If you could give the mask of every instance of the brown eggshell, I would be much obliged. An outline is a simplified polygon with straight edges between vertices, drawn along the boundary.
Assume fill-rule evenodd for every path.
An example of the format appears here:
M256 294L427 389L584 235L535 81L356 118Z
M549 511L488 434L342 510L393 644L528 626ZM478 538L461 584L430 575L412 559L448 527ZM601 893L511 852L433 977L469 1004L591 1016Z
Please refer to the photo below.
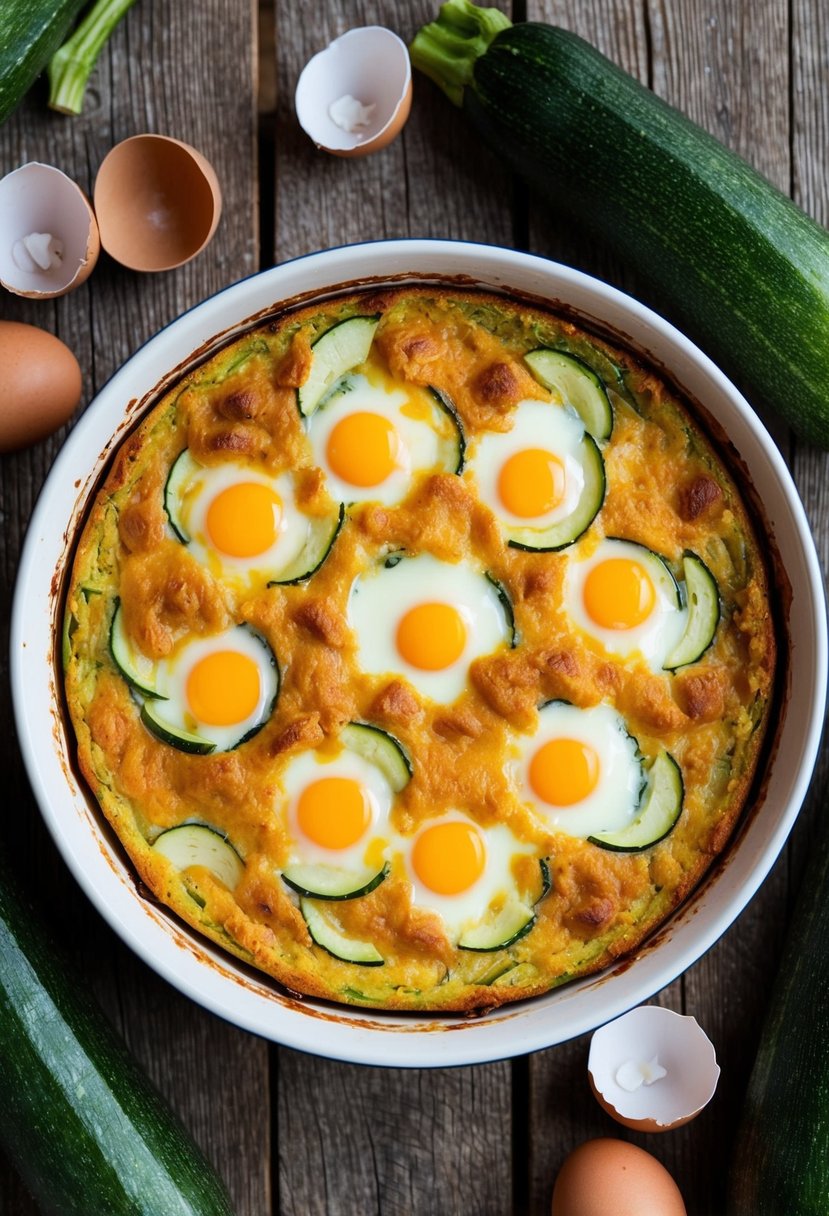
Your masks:
M194 147L173 138L154 134L140 134L117 144L106 156L99 169L94 190L94 202L103 248L119 263L133 270L151 272L173 269L184 264L201 252L213 236L221 214L221 190L214 168Z
M55 431L69 419L80 399L82 388L81 372L77 359L65 344L52 334L37 327L19 322L0 321L0 366L3 370L3 390L0 396L0 451L6 452L31 445Z
M552 1216L687 1216L686 1208L679 1189L670 1174L655 1157L635 1145L611 1137L590 1140L576 1148L566 1159L556 1179L552 1203Z

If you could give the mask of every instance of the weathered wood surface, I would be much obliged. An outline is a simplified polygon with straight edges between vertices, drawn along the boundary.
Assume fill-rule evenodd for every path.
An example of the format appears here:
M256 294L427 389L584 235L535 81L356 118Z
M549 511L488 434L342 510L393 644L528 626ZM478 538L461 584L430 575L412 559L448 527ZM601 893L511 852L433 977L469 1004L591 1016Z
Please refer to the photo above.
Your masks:
M137 276L103 258L87 286L54 304L31 304L2 294L0 316L51 327L75 350L85 371L85 401L149 335L195 302L245 274L314 249L360 240L405 236L455 237L528 248L597 274L648 300L648 287L574 232L562 228L471 139L462 120L427 81L417 81L413 114L402 138L377 157L342 162L318 153L299 130L293 112L293 88L303 63L330 38L357 24L385 23L406 38L437 10L437 0L326 0L312 9L284 0L254 5L208 0L196 7L139 0L103 56L84 115L72 121L47 113L41 85L0 132L0 172L34 158L57 164L88 190L111 143L145 129L173 134L201 148L218 170L225 197L224 217L209 250L186 267L169 275ZM35 498L64 434L25 453L0 459L3 690L0 731L8 810L1 830L25 883L78 972L229 1183L238 1216L335 1214L537 1216L548 1211L554 1174L568 1149L594 1134L628 1135L601 1113L586 1085L587 1037L518 1061L455 1070L389 1071L333 1063L265 1044L203 1012L163 983L119 943L77 890L40 823L14 741L6 661L9 610L20 544ZM823 0L592 0L500 1L507 13L571 27L745 156L824 224L829 220L829 19ZM716 1044L723 1071L717 1096L704 1115L684 1129L661 1137L629 1135L665 1161L683 1189L690 1216L724 1213L724 1181L735 1127L768 992L817 810L811 798L770 878L744 914L707 956L655 999L697 1016ZM828 458L774 425L810 514L824 567L829 557ZM0 1215L32 1216L36 1209L8 1167L0 1163ZM264 60L257 74L257 26Z

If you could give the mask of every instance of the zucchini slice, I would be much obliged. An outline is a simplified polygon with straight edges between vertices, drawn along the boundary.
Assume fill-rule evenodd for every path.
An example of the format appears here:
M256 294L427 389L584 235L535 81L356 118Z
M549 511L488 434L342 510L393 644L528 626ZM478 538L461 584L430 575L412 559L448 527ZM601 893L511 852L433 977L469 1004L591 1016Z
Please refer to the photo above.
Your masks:
M461 419L456 407L448 395L444 391L433 386L429 386L429 391L436 401L439 407L450 420L453 425L455 433L455 454L454 467L451 467L451 462L447 460L447 469L457 474L461 474L465 465L466 443L465 433Z
M182 521L178 509L182 498L184 489L190 478L198 472L199 467L191 455L188 448L184 448L178 455L171 466L165 483L163 499L164 507L171 527L178 540L187 545L192 539Z
M123 616L120 598L116 599L109 635L109 647L111 656L120 673L132 688L150 698L161 698L155 687L156 664L152 660L136 651L127 637L123 622Z
M163 701L149 699L142 704L140 715L141 720L148 730L162 742L175 747L179 750L189 754L207 755L216 750L216 744L195 733L187 731L165 720L163 716Z
M507 624L510 648L515 648L521 639L515 623L514 609L512 600L503 583L490 572L486 572L486 577L497 593Z
M526 354L525 360L535 378L546 388L561 396L564 405L573 409L582 420L588 433L600 443L606 442L612 433L613 415L611 404L603 381L588 365L578 358L562 351L548 348L540 348Z
M311 900L303 897L300 901L300 909L313 941L334 957L342 961L365 966L378 966L383 964L384 960L372 943L347 938L340 927Z
M202 866L209 870L232 891L236 888L244 871L244 863L236 850L224 835L206 824L186 823L160 833L151 848L166 858L181 871L193 866Z
M361 722L351 722L341 729L339 738L344 746L378 768L388 781L393 791L398 794L408 783L413 773L411 760L402 745L394 736L374 725Z
M689 550L683 554L683 567L688 617L685 632L677 645L664 661L664 670L673 670L697 661L712 644L720 618L720 603L718 585L713 575L702 559Z
M532 907L517 899L510 899L492 919L479 923L463 933L457 945L460 949L479 952L492 952L505 949L526 936L534 926L536 921L535 907L547 896L552 888L552 879L548 860L542 857L539 861L541 880L541 890Z
M268 582L268 587L294 585L307 581L319 570L328 557L341 530L345 516L345 505L340 503L336 516L312 520L306 544L294 560L274 579Z
M680 817L684 799L684 784L680 767L674 757L664 750L657 755L649 770L646 790L639 812L634 820L620 831L601 833L587 837L588 841L607 850L623 852L638 852L648 849L669 835Z
M562 549L578 540L590 526L604 503L606 488L606 476L603 458L595 440L588 430L583 437L580 447L580 461L584 476L582 491L576 506L569 516L546 528L516 527L502 524L509 546L518 549L532 551L554 551Z
M379 320L379 314L372 316L356 316L338 323L324 333L312 346L312 362L309 377L297 391L297 401L300 414L307 419L313 414L330 390L344 374L363 363L367 358Z
M490 920L480 923L465 931L458 942L459 949L482 952L491 952L507 948L528 934L534 925L536 918L533 908L516 899L508 901L497 915Z
M301 896L332 902L348 900L369 894L383 882L390 872L390 866L386 863L379 872L366 872L359 874L324 865L298 864L286 867L282 872L282 878L287 885Z

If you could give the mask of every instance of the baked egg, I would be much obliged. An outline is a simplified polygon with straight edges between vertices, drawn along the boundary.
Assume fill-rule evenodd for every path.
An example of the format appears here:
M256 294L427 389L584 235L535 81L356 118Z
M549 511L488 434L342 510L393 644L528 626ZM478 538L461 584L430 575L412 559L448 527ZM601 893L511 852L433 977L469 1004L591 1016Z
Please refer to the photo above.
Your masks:
M499 910L511 903L528 908L528 916L538 893L524 891L514 865L516 859L534 853L533 847L518 840L507 825L499 824L482 827L458 811L425 824L405 846L404 857L407 874L411 883L413 905L439 914L451 942L461 942L465 932L477 926L491 910Z
M574 627L614 655L629 657L638 654L653 670L659 670L678 645L687 626L687 614L682 605L678 584L663 558L641 545L630 541L609 538L601 541L586 559L569 561L565 577L564 592L565 606Z
M637 742L628 732L624 721L611 706L603 704L583 709L562 701L552 701L540 709L537 729L531 735L518 738L512 771L518 795L550 828L581 838L623 828L635 820L645 783L642 758Z
M325 471L329 493L339 502L375 501L388 505L402 501L409 493L414 475L422 471L458 471L462 465L464 445L459 422L443 399L427 388L397 381L375 365L367 365L364 371L343 375L308 420L308 435L315 463Z
M340 524L336 508L327 520L306 515L297 504L294 476L286 472L275 476L239 462L227 461L217 465L201 465L186 448L174 462L166 483L164 500L166 512L176 536L217 579L237 587L248 588L270 582L296 581L313 573L329 550Z
M239 625L218 635L185 639L170 655L156 664L152 682L152 692L143 703L141 715L145 725L164 741L185 751L202 752L231 750L250 737L264 725L273 709L279 689L279 673L273 653L265 640L246 625Z
M393 673L402 675L423 695L444 704L455 700L466 686L468 669L472 660L513 642L513 625L502 588L484 573L465 563L450 564L427 554L411 557L395 554L363 572L352 584L347 607L347 619L357 638L359 661L364 671L379 675Z

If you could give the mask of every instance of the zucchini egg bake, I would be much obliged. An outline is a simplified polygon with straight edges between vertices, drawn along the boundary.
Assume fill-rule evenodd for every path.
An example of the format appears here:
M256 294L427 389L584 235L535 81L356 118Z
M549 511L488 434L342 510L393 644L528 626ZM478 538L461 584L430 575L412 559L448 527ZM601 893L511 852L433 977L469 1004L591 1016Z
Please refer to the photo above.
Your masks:
M749 513L733 478L693 417L662 378L624 351L549 312L495 296L437 288L405 288L353 295L285 313L226 346L169 390L120 447L83 525L69 582L64 629L65 689L83 774L146 887L189 925L297 993L392 1010L476 1011L540 993L626 956L677 907L725 845L756 773L774 683L775 641L766 568Z

